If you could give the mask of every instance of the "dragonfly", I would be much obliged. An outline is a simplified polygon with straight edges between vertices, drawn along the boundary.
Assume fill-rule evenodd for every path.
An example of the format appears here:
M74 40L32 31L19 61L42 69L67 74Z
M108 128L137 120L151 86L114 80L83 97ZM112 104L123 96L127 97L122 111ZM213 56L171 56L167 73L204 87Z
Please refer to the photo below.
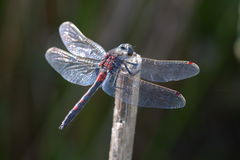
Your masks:
M132 96L133 93L128 90L135 79L131 78L139 72L141 78L139 85L138 106L143 107L166 109L175 109L184 107L186 103L185 99L181 93L177 91L149 82L149 81L156 82L165 82L181 80L192 77L198 74L200 69L196 63L190 61L168 60L158 60L147 58L141 58L134 50L132 44L124 43L106 52L100 45L88 38L71 22L65 22L60 25L59 30L60 36L65 46L69 52L53 47L47 50L45 56L48 62L63 78L72 83L83 86L91 86L88 90L69 112L59 127L60 130L64 129L75 118L85 105L99 88L102 88L104 92L113 97L115 97L115 92L118 87L116 82L119 76L120 75L126 77L129 83L123 87L124 95L119 99L128 104L132 104L128 97Z

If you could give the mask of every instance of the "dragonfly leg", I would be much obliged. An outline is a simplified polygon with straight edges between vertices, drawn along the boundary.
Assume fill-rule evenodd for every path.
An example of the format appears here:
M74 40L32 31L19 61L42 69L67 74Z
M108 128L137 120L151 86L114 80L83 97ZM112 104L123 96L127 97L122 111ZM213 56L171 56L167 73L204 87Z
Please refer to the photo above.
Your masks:
M114 78L112 85L112 87L118 88L121 89L125 89L117 86L117 81L119 74L120 70L118 70L115 77Z
M114 71L120 67L118 66L122 66L120 65L124 62L123 61L118 59L118 60L113 62L112 65L113 63L113 70L112 68L111 72Z
M133 76L140 72L140 70L138 70L135 72L131 72L128 67L125 63L123 63L125 68L130 75ZM130 63L130 62L129 61L129 63ZM133 64L134 64L134 63L133 62Z
M134 63L126 61L123 61L126 63L131 65L136 66L138 65L138 63Z
M113 86L113 87L116 86L116 81L117 81L120 70L118 70L116 76L114 77Z

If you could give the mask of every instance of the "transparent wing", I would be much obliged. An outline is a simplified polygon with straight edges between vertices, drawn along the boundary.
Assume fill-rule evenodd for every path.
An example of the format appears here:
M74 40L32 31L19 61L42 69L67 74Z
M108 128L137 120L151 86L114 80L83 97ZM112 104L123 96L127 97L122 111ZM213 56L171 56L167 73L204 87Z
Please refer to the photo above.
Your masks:
M97 60L86 58L80 57L69 53L60 49L54 47L49 49L48 49L45 55L46 58L50 65L59 73L60 73L63 78L72 83L80 85L85 86L91 85L95 80L99 71L98 65L99 61Z
M142 58L142 62L141 77L146 80L151 81L157 82L161 82L176 81L184 79L189 78L198 74L199 73L199 69L198 65L192 62L188 61L184 61L166 60L157 60L145 58Z
M93 41L83 35L82 33L73 23L69 22L64 22L64 23L60 25L59 30L61 38L68 51L77 56L84 57L101 60L102 59L103 59L105 54L106 54L105 50L99 45Z
M143 80L140 81L139 92L139 100L138 105L144 107L156 108L169 109L181 108L185 106L185 100L183 96L178 92L174 90L148 82L147 82ZM135 94L130 91L131 87L137 87L135 86L129 86L134 83L133 82L134 80L132 76L130 76L124 75L120 72L118 77L122 77L126 81L127 81L129 85L127 85L123 88L119 88L124 90L122 95L120 96L122 97L115 97L115 91L118 86L116 86L115 80L116 74L109 74L107 78L104 82L102 88L108 95L121 99L122 101L126 103L131 104L131 100L128 98L132 96L129 94Z

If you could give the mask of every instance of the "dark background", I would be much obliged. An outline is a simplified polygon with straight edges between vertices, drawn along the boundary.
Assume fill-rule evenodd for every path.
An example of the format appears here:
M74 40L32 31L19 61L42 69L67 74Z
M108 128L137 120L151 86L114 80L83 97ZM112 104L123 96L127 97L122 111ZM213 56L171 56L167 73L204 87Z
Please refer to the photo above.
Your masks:
M58 26L65 21L72 21L84 34L100 44L107 50L112 48L124 42L128 42L135 46L135 50L144 57L159 59L169 59L190 60L196 62L201 68L200 74L193 78L177 82L160 84L181 91L187 100L186 108L177 110L139 109L136 130L133 160L176 160L209 160L219 160L240 159L239 153L240 137L240 53L240 47L235 42L237 38L237 28L238 0L232 0L96 0L0 0L0 74L0 160L23 160L104 160L108 158L112 119L113 99L100 90L92 99L72 124L65 131L59 131L58 127L68 111L79 99L88 88L75 85L66 81L52 69L45 59L44 54L49 47L56 46L65 50L58 34Z

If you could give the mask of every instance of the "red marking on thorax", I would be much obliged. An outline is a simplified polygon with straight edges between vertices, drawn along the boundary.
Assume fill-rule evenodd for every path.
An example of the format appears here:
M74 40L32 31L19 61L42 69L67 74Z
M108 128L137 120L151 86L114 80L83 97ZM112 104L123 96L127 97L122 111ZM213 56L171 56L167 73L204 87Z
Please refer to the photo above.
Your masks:
M192 64L194 63L190 61L186 64Z
M103 61L98 65L103 68L104 68L104 67L108 69L109 70L113 69L112 68L112 64L114 61L116 57L115 56L111 56L107 55Z
M100 72L96 80L97 82L101 82L104 81L107 75L107 72Z

